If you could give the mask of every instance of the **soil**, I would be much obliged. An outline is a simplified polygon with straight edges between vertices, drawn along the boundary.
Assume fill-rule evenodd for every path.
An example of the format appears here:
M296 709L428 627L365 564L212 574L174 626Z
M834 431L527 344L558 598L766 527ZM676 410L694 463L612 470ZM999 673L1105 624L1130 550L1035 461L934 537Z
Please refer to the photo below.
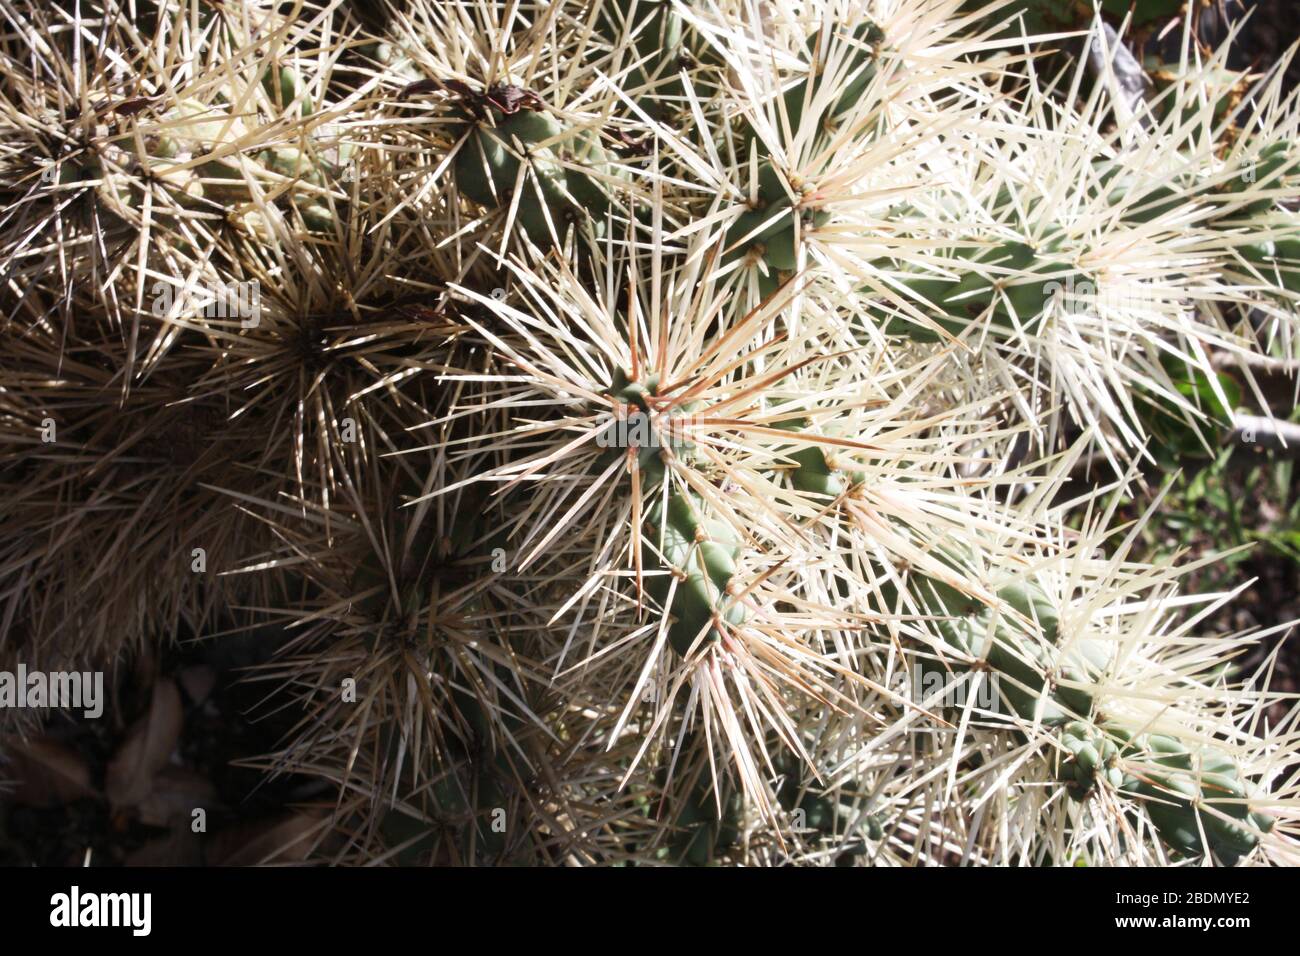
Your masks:
M238 763L273 751L297 714L265 699L266 688L243 681L247 668L269 661L276 643L264 633L243 639L182 643L155 661L140 662L118 678L113 693L117 711L99 722L56 715L44 730L50 750L39 760L27 760L26 803L21 794L0 795L0 865L212 864L231 861L262 833L284 825L300 807L328 798L318 782L290 776L270 778ZM1229 65L1237 69L1268 69L1300 38L1300 14L1293 0L1215 0L1198 8L1197 33L1206 45L1217 46L1250 9ZM1300 564L1260 546L1237 569L1239 580L1256 580L1233 604L1203 626L1204 632L1268 628L1300 617ZM135 806L115 806L107 793L114 759L156 703L160 682L179 689L180 711L174 740L164 740L163 764L144 785L149 795ZM1280 505L1236 475L1233 490L1244 504L1243 523L1266 532ZM1278 660L1274 688L1300 693L1300 642L1290 640ZM170 815L165 805L171 796L188 808L198 800L206 806L209 832L230 834L228 840L194 840L190 814ZM1253 669L1284 637L1267 637L1241 664ZM1147 32L1148 49L1170 44L1178 32L1157 28ZM1300 82L1300 61L1292 60L1285 73L1288 92ZM1190 588L1220 586L1203 570L1188 581ZM1191 560L1217 546L1209 540L1196 543Z

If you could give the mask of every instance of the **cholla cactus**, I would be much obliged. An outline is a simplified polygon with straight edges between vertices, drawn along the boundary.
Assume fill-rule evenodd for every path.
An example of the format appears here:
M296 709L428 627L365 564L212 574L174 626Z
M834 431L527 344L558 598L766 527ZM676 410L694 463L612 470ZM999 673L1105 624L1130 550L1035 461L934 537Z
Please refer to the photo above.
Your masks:
M1212 410L1178 384L1197 374L1230 412L1209 352L1292 354L1300 233L1289 205L1300 184L1296 106L1267 78L1225 116L1220 61L1188 59L1151 103L1125 102L1105 75L1042 79L1029 40L996 40L958 0L431 2L273 4L156 0L134 21L115 0L80 5L89 32L65 32L37 5L7 1L0 130L4 198L0 406L6 466L3 641L10 654L98 658L253 617L286 630L289 650L263 677L295 689L305 707L299 734L264 765L324 777L340 791L331 861L478 863L1295 863L1297 711L1277 726L1263 716L1282 696L1227 665L1253 635L1200 635L1197 622L1229 597L1181 594L1183 568L1133 559L1134 529L1114 522L1147 445L1147 406L1198 423ZM1083 455L1102 455L1115 479L1061 504L1060 493ZM251 283L259 291L256 322L193 297ZM205 548L213 573L191 573L189 547Z

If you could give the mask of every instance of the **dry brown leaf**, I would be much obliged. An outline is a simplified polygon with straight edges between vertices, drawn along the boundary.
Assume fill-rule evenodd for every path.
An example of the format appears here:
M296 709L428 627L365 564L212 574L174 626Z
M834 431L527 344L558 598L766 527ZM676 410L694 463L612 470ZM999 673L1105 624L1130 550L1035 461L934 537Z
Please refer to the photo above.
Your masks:
M5 752L10 762L3 775L17 784L11 798L16 803L37 807L52 807L95 795L89 766L80 754L61 742L47 737L25 741L14 739L6 743Z
M198 836L186 828L177 828L166 836L148 842L127 856L124 862L126 866L173 866L196 867L202 865L201 847Z
M153 787L149 794L140 801L137 808L141 822L151 826L165 827L174 824L188 829L193 817L193 809L200 808L210 813L218 802L218 796L211 782L201 774L183 767L166 766L153 778Z
M208 852L208 864L215 866L253 866L270 863L280 864L302 862L307 858L321 837L324 816L318 813L293 812L268 820L236 825L215 834Z
M180 684L194 705L201 705L210 695L216 684L217 675L214 669L205 665L196 665L182 669L177 676Z
M182 730L183 714L180 693L175 683L169 679L162 679L155 684L149 711L130 728L124 741L108 765L106 779L106 792L114 808L135 806L152 792L155 777L166 764L178 741Z

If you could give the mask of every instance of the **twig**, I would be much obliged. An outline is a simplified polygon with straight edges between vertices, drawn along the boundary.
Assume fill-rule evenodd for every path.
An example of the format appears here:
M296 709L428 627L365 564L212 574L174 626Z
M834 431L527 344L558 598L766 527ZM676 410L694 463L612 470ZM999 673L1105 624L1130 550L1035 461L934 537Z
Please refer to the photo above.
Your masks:
M1270 414L1295 408L1298 389L1297 375L1300 371L1300 361L1279 359L1266 356L1217 351L1211 357L1211 366L1216 370L1237 373L1247 380L1248 390L1260 411Z
M1218 351L1211 356L1211 366L1218 370L1229 370L1244 366L1255 372L1278 376L1293 376L1300 372L1300 360L1285 360L1262 355Z
M1128 127L1136 116L1144 129L1151 129L1151 118L1143 106L1150 83L1144 69L1111 26L1098 18L1088 43L1087 54L1089 72L1101 82L1113 77L1116 85L1114 104L1117 120L1121 129Z
M1300 459L1300 425L1269 417L1239 414L1234 415L1235 425L1230 437L1230 442L1246 444L1280 453L1291 459Z

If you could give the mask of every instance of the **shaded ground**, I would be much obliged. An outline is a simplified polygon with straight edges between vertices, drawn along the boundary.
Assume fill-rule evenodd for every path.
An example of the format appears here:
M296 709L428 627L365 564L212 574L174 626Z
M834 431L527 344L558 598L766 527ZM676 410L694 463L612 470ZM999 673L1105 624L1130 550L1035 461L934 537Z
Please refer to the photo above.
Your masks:
M1268 630L1300 620L1300 470L1296 463L1240 447L1211 463L1184 462L1184 473L1171 479L1171 492L1142 535L1142 556L1148 559L1183 553L1182 563L1214 558L1184 578L1187 593L1225 592L1246 586L1234 599L1204 621L1198 630L1205 634ZM1270 688L1279 692L1300 693L1300 640L1289 627L1262 638L1252 652L1238 660L1237 674L1252 674L1277 649L1278 653ZM1276 705L1269 714L1274 722L1282 718L1286 706ZM1126 509L1128 518L1136 518L1145 501Z
M49 721L44 735L10 744L12 765L4 775L17 781L17 789L0 802L0 865L223 865L256 863L288 835L308 830L314 818L296 808L324 798L321 784L292 777L267 778L261 771L239 766L238 762L271 752L294 718L294 711L268 706L266 686L242 680L250 666L265 663L274 647L264 633L172 648L159 661L142 661L127 673L105 677L107 703L101 719L57 714Z
M246 668L267 662L275 645L264 634L182 646L117 676L109 707L102 721L54 717L44 735L17 749L15 763L5 775L17 779L19 788L0 801L0 865L234 864L259 862L268 850L308 831L315 820L310 807L329 798L317 783L289 776L267 780L261 771L239 767L237 763L272 751L296 715L267 705L264 687L240 682ZM1182 462L1185 471L1142 542L1147 558L1184 551L1188 560L1223 552L1241 543L1255 543L1251 551L1222 559L1188 577L1190 591L1229 589L1254 578L1247 590L1205 624L1204 632L1268 628L1300 617L1300 480L1293 466L1244 449L1224 463ZM1300 12L1292 0L1259 0L1229 64L1238 69L1267 67L1300 36ZM1222 0L1198 9L1198 33L1205 42L1217 46L1243 8L1239 0ZM1272 686L1300 693L1300 640L1285 643ZM1169 18L1144 25L1145 52L1170 53ZM1239 663L1244 671L1253 670L1283 638L1275 634ZM1293 62L1286 73L1290 89L1300 82L1300 63ZM205 810L204 831L195 833L194 808ZM1059 1L1045 6L1063 14L1070 4Z

